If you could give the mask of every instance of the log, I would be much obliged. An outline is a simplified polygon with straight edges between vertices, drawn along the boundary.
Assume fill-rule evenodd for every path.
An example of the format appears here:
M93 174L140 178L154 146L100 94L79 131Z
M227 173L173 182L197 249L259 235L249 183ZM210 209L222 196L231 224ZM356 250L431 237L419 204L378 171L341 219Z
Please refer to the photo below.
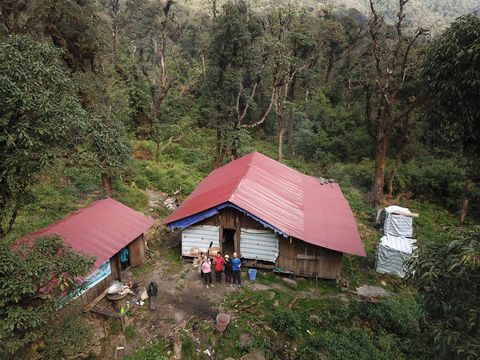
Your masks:
M88 312L100 302L107 294L108 288L107 288L98 296L91 302L83 307L83 312Z

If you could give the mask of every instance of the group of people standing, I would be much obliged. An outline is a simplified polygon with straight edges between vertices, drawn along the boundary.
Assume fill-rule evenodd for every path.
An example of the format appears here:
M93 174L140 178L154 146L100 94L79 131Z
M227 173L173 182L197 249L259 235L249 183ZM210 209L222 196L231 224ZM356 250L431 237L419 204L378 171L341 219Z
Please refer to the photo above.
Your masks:
M221 252L217 252L216 256L212 257L208 257L205 253L201 252L194 265L197 265L201 276L205 284L206 288L214 286L212 279L212 269L215 273L216 283L221 285L222 279L222 272L224 275L226 285L235 286L241 286L241 261L238 257L235 251L231 259L228 255L222 256Z

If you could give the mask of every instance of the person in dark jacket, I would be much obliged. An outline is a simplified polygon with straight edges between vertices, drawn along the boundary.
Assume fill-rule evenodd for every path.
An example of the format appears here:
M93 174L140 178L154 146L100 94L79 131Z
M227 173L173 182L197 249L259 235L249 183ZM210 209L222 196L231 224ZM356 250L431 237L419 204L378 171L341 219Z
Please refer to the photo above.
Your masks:
M231 284L232 276L232 268L230 260L228 255L225 255L224 269L225 281L227 285Z

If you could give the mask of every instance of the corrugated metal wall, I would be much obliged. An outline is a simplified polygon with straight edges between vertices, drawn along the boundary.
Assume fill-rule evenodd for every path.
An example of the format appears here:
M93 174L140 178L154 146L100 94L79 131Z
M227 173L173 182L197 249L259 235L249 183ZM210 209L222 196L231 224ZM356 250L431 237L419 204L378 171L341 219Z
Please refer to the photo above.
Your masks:
M213 242L213 246L219 247L219 226L202 225L197 226L192 226L187 228L182 231L182 255L190 255L192 248L198 248L202 252L206 252L211 242Z
M246 229L242 228L240 238L240 250L241 256L247 259L254 259L272 262L275 262L279 252L279 243L277 235L267 230L260 230Z

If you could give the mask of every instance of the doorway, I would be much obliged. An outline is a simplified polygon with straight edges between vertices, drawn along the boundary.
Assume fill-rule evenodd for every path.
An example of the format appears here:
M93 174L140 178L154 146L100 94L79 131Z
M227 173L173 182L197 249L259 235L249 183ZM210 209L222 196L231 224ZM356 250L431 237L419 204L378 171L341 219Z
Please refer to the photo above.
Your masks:
M231 258L233 255L234 250L235 252L235 232L237 232L233 229L223 229L223 234L222 245L223 255L229 255Z

